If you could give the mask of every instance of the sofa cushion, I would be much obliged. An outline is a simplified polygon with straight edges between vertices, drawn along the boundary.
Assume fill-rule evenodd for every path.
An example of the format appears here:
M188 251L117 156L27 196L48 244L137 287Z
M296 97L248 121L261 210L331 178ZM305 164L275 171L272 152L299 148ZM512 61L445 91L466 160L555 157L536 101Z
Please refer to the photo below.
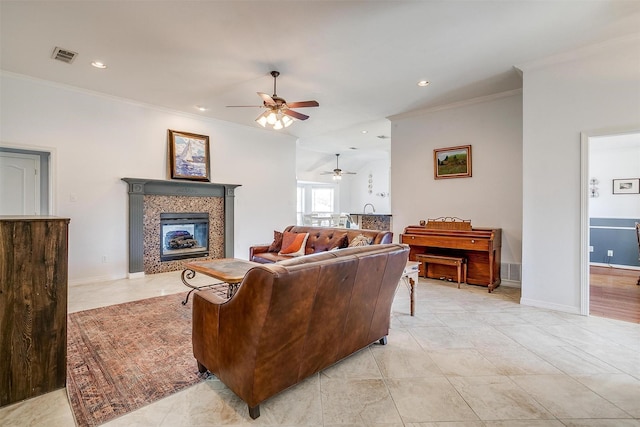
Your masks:
M283 233L279 231L275 230L274 231L274 239L270 246L269 247L268 252L274 252L276 253L280 251L282 246Z
M300 256L305 254L305 247L307 240L309 236L309 233L298 233L284 232L283 237L281 250L277 253L280 255L293 256Z
M352 247L367 246L371 244L372 240L372 239L361 234L359 234L359 235L353 238L349 243L348 247Z
M346 231L329 229L325 231L318 230L309 232L309 237L306 246L305 254L307 255L332 250L332 249L346 247L348 243Z
M285 260L292 259L292 257L278 255L278 253L272 252L262 252L254 255L251 261L263 264L267 264L276 263L280 261Z

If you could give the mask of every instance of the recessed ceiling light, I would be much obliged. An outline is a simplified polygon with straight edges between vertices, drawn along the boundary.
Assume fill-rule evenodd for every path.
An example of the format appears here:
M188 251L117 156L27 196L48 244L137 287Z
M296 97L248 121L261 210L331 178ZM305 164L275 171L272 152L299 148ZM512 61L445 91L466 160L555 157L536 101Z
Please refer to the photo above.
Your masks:
M430 82L426 80L422 80L418 82L417 85L421 87L425 87L429 85L430 83Z
M362 130L361 132L362 134L366 134L369 132L366 130Z
M103 69L107 68L106 64L103 63L99 61L93 61L91 64L92 66L96 68Z
M202 106L196 106L196 107L198 110L203 112L209 110L206 107Z
M359 148L355 147L349 147L349 149L353 150L357 150Z

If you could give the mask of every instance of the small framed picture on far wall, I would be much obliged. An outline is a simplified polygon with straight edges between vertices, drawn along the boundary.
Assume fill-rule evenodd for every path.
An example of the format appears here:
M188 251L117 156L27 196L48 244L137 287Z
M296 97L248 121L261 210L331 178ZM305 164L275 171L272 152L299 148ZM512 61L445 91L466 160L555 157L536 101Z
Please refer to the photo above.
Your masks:
M633 178L631 179L613 179L613 194L640 194L640 178Z
M471 162L471 145L465 145L459 146L436 149L434 151L434 179L456 178L472 177Z

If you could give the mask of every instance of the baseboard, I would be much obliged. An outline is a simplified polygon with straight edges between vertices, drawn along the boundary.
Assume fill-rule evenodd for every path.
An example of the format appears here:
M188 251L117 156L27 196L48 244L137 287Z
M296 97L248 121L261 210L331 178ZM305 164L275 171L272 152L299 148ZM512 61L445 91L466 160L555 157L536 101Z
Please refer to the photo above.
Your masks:
M87 277L79 279L73 280L69 280L68 283L69 286L76 286L94 283L104 282L108 281L119 280L127 277L123 275L106 275L104 276L99 276Z
M501 279L501 283L500 286L512 287L517 288L521 288L521 282L519 281L515 281L511 280Z
M575 314L580 315L580 308L558 304L550 303L545 301L541 301L524 298L520 298L520 304L523 305L553 310L571 314Z
M640 271L640 267L635 266L623 265L614 264L600 263L591 262L590 261L589 266L600 267L609 268L613 268L629 270Z

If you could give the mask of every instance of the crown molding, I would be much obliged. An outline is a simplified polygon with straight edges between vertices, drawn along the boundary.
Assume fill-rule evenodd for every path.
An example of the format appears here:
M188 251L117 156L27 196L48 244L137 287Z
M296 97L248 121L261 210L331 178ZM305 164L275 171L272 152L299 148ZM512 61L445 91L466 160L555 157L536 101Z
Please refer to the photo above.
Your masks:
M422 115L429 113L451 109L459 108L476 104L490 102L495 100L522 94L522 88L515 89L506 91L484 96L472 98L465 100L416 110L385 117L392 121Z
M580 48L521 64L514 67L522 72L529 71L557 64L587 57L622 47L627 44L631 44L635 43L640 45L640 33L634 33L629 35L612 39ZM640 46L636 48L640 49Z

